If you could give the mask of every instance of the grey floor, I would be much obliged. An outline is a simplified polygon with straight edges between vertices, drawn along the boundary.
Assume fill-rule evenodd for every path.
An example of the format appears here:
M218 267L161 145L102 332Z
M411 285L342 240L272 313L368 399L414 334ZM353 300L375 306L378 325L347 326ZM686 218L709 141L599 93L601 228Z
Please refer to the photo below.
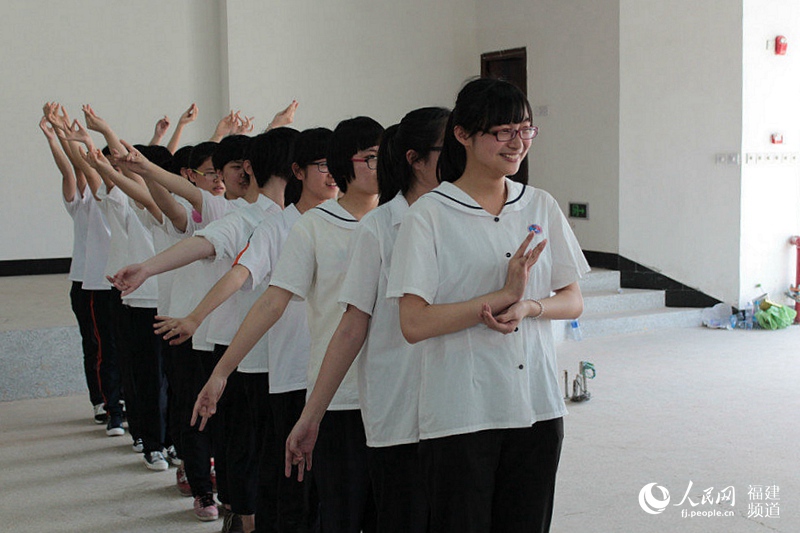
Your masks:
M797 391L800 344L800 327L776 332L717 331L700 328L659 331L565 343L560 346L560 366L574 376L580 359L593 362L598 376L589 383L592 401L569 405L552 532L800 532L800 480L798 462L800 396ZM217 531L222 522L200 524L190 513L191 499L180 497L174 487L174 472L148 472L130 448L128 437L110 438L90 420L90 405L84 393L59 397L0 402L0 531L108 532ZM63 277L39 277L18 281L48 287L49 298L30 298L46 306L26 318L6 319L10 282L0 281L0 325L16 321L15 327L29 327L41 319L44 327L62 326L70 320ZM667 490L671 501L660 514L650 515L640 507L639 495L645 485L656 483L653 496L660 501ZM692 512L705 515L683 518ZM0 360L14 356L3 352Z

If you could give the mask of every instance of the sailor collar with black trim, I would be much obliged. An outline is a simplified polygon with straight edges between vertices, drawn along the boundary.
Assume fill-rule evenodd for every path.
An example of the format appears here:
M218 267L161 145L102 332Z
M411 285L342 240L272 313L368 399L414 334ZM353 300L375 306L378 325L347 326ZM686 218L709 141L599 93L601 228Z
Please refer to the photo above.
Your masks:
M337 226L347 229L354 229L359 222L357 219L340 205L337 199L331 199L313 208L313 212L327 221Z
M444 182L425 196L437 200L443 204L454 209L477 216L497 217L487 211L465 192L451 182ZM506 178L507 199L500 214L516 211L525 207L530 201L533 196L525 185Z

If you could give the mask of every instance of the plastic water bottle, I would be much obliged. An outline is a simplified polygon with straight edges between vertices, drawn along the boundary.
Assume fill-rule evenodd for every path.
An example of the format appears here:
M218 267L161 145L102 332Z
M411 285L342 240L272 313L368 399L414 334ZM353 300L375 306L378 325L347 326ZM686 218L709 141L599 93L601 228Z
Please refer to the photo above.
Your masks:
M754 310L752 301L748 301L745 305L744 311L745 317L745 330L752 330L753 328Z
M583 337L580 325L578 319L570 321L570 328L571 336L574 341L581 341Z

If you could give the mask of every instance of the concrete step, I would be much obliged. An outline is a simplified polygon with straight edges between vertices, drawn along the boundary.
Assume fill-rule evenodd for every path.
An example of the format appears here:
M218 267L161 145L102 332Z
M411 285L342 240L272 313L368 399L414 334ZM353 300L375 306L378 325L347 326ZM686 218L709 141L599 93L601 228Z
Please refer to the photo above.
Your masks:
M607 290L587 292L583 293L584 299L584 314L594 314L630 310L644 310L665 307L665 291L638 289L617 289L615 290Z
M599 291L614 291L620 287L620 271L594 268L578 282L583 293Z

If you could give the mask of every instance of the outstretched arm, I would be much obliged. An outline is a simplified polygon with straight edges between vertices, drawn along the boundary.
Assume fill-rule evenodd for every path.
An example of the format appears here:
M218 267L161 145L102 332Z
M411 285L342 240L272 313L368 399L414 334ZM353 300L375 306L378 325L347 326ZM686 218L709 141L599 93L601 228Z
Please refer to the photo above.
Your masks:
M107 278L118 290L122 291L122 296L126 296L142 285L149 277L184 266L197 260L213 256L215 252L213 244L204 238L194 236L183 240L142 263L135 264L124 267L113 276Z
M197 104L192 103L188 109L181 116L170 140L167 146L168 150L173 154L175 153L179 145L183 130L186 125L196 120L198 112Z
M337 390L363 345L369 328L370 315L349 304L329 344L314 387L300 417L287 439L285 447L285 475L290 478L293 466L298 465L297 481L303 481L304 471L312 468L312 455L321 421Z
M65 201L70 202L74 199L76 194L80 194L83 191L79 191L75 173L69 159L61 147L55 132L52 126L48 121L46 116L43 116L39 123L39 126L46 138L52 155L58 169L62 176L62 194Z
M87 128L103 135L109 148L112 152L116 152L123 155L127 153L125 147L120 143L120 139L107 122L96 114L89 104L82 106Z
M177 345L183 343L192 336L205 318L215 309L241 288L250 275L250 271L244 266L236 264L216 283L190 314L183 318L172 318L165 316L156 316L155 331L156 335L163 335L164 339L170 341L169 345Z
M123 140L121 144L125 147L126 155L115 158L116 163L141 176L146 180L154 180L169 191L182 197L191 203L195 210L202 212L203 199L201 191L186 179L165 170L150 161L131 145Z
M192 413L191 424L194 425L200 416L200 430L204 429L209 418L215 414L217 403L224 390L228 377L260 339L275 323L282 315L292 296L291 292L275 286L270 286L267 290L254 304L222 358L217 364L208 381L199 394Z
M105 180L109 180L119 187L124 194L149 211L156 220L162 221L163 215L144 184L130 178L115 170L99 149L94 150L96 151L81 154L89 165L99 173Z
M462 302L446 304L429 304L422 298L413 294L407 294L399 299L401 329L406 340L412 344L429 338L456 332L473 326L481 322L485 303L491 310L504 311L522 298L530 269L537 261L547 242L545 239L530 250L525 251L535 235L531 231L509 261L507 278L504 287L497 291Z
M185 232L188 224L188 217L183 205L178 202L167 189L154 180L145 180L145 183L156 204L162 212L171 222L176 229L181 232Z

